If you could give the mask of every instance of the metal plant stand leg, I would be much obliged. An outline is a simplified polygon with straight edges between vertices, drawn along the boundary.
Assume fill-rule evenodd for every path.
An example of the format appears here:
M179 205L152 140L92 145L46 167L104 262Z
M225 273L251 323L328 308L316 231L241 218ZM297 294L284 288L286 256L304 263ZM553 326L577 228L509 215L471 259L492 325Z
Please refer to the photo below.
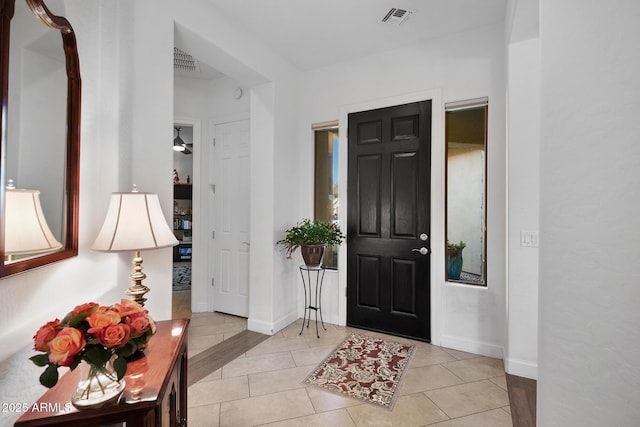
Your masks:
M304 329L305 323L305 321L307 317L307 313L309 305L307 298L307 288L305 284L303 270L303 266L300 266L300 271L302 278L303 282L303 286L305 297L305 301L304 306L305 308L301 330L299 334L300 335L301 335Z
M315 322L317 339L319 339L318 320L318 313L319 311L322 328L326 331L327 330L324 324L321 309L321 294L325 271L325 267L309 267L305 265L301 265L299 268L301 274L305 296L305 310L301 330L299 335L301 335L305 326L305 320L307 328L309 327L311 314L311 310L315 310ZM315 290L312 290L311 271L316 272L315 283ZM305 279L304 271L308 272ZM308 300L307 297L307 286L308 288ZM313 299L315 295L315 301Z

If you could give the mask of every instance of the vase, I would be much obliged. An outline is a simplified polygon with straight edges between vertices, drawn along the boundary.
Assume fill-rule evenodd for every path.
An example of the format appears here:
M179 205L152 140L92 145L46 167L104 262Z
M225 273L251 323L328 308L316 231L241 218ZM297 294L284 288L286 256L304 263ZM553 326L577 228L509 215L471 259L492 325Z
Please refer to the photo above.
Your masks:
M117 401L125 389L126 383L123 379L118 380L117 375L113 368L112 360L108 361L104 366L98 366L90 364L83 360L78 367L80 370L80 378L75 391L71 399L71 403L78 409L93 408L98 408Z
M316 268L321 266L322 260L324 252L324 245L302 245L301 248L301 253L306 266Z
M447 255L447 280L460 280L462 270L463 262L462 253L462 249L449 249Z

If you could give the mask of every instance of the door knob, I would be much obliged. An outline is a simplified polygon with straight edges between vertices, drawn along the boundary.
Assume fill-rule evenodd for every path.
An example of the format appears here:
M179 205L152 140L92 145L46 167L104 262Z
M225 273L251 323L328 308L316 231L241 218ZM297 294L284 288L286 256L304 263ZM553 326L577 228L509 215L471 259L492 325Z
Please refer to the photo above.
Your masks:
M418 252L422 255L427 255L429 251L428 250L426 247L423 247L419 248L413 248L412 251L417 252Z

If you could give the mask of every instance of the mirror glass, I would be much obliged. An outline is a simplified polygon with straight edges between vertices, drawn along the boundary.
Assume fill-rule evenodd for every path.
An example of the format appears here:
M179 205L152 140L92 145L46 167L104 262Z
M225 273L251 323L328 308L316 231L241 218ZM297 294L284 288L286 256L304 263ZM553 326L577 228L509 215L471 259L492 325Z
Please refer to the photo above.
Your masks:
M5 106L2 141L2 175L4 239L2 249L4 261L1 275L6 276L55 261L77 255L77 217L80 84L75 36L67 20L55 15L39 0L17 0L11 17L11 0L2 2L2 20L10 22L10 32L1 34L2 56L8 63L8 72L2 76L7 88L2 93ZM34 244L27 244L28 236L35 227L43 231L34 234ZM17 204L18 197L26 197L27 192L21 190L30 190L29 203ZM55 2L57 13L64 13L62 2Z
M474 100L461 103L447 104L445 116L446 124L446 237L447 241L446 256L446 280L477 285L486 285L486 207L487 197L486 172L487 100Z

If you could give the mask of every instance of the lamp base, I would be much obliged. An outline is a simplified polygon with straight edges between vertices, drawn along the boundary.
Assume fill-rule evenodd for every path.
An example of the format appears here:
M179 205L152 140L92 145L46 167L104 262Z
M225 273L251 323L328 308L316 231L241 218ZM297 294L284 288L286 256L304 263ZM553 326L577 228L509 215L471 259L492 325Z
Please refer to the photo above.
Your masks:
M126 294L131 297L132 300L144 307L144 304L147 299L143 296L151 290L141 283L147 277L142 271L143 267L142 266L143 259L141 258L140 251L136 251L136 254L132 261L134 267L133 271L130 276L130 280L134 283L132 286L128 288Z

